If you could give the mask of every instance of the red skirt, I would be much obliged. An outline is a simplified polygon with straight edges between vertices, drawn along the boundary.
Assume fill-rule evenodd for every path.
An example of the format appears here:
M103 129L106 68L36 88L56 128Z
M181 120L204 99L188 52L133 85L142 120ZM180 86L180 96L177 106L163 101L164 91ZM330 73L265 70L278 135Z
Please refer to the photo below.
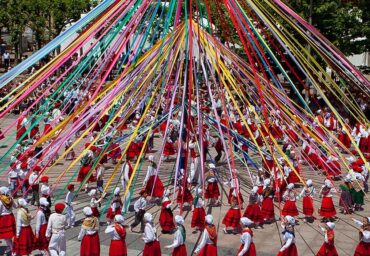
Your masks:
M273 199L269 197L268 197L263 200L261 210L261 214L262 218L267 219L273 219L275 218L274 211Z
M6 215L0 216L0 239L11 239L15 236L16 232L16 226L15 219L13 214L8 214L10 215Z
M100 242L98 233L96 233L92 235L85 235L82 240L80 250L80 256L100 256Z
M94 217L100 218L100 213L97 207L91 207L92 212Z
M193 197L189 189L187 187L185 190L185 194L183 195L181 191L183 190L181 189L180 189L178 194L177 195L177 203L179 204L188 203L192 203L194 198Z
M347 134L343 133L341 133L340 135L339 133L338 139L348 150L351 146L351 142L350 138Z
M355 250L354 256L366 256L370 255L370 243L366 243L362 241L357 245L357 246Z
M362 153L366 153L367 151L367 146L368 142L367 137L365 138L366 137L361 137L359 143L359 148Z
M109 256L127 256L127 249L126 242L123 240L111 240L109 251Z
M203 207L201 208L194 208L194 209L191 222L191 227L194 228L196 227L202 230L205 228L205 216L206 216L204 208Z
M296 205L295 201L293 201L287 200L284 205L284 207L282 211L282 215L285 216L289 215L293 217L294 217L299 215Z
M260 206L257 204L249 204L246 209L243 215L243 217L246 217L253 221L253 222L258 223L262 221L262 216Z
M13 252L17 255L24 255L31 254L34 248L34 236L31 226L26 226L28 227L22 227L20 233L19 238L14 238Z
M239 228L241 227L240 222L241 214L239 209L236 209L230 208L224 218L222 222L226 227Z
M278 251L280 252L276 255L278 256L298 256L298 254L297 249L295 244L292 244L292 245L288 247L288 248L283 251Z
M291 171L289 174L288 178L288 182L291 183L299 183L300 181L299 177L297 175L294 171ZM296 170L299 174L299 169L297 169Z
M37 239L35 236L35 243L34 247L35 251L37 249L41 251L42 250L48 250L49 245L49 241L46 237L46 234L47 224L42 224L40 228L39 235L39 236Z
M235 189L236 188L231 188L229 192L228 198L228 202L230 205L233 197L233 193ZM244 200L242 195L239 191L239 199L237 200L240 200L240 204L244 203Z
M87 175L88 175L90 170L91 170L91 166L87 165L89 166L82 166L79 171L77 179L77 182L83 182ZM96 180L94 176L94 175L91 174L88 180L88 182L95 182Z
M145 244L142 256L161 256L161 250L159 241L152 241L154 242L147 243Z
M175 248L174 249L172 253L172 256L187 256L187 252L185 244L183 244Z
M316 255L317 256L338 256L337 250L336 249L334 245L330 245L326 243L323 243L323 244L320 249Z
M313 201L312 197L308 196L304 197L303 198L303 214L306 216L312 216L314 212Z
M166 142L164 146L163 156L164 155L166 156L173 155L176 153L175 148L173 143L167 142Z
M157 175L151 175L146 185L146 187L145 189L147 194L152 196L153 197L162 197L164 193L164 188L163 184L160 179Z
M252 242L250 245L250 246L247 252L242 255L244 256L256 256L256 251L255 244ZM239 253L243 250L244 246L244 244L241 244L241 245L238 252Z
M163 231L168 232L174 229L175 227L174 221L173 218L173 214L171 210L166 208L162 208L159 219L159 222L163 233Z
M121 208L119 207L120 208L115 208L117 209L113 212L112 208L110 206L107 212L106 217L106 218L110 220L113 220L116 215L120 215L122 212L121 213Z
M220 193L217 182L212 182L214 183L208 183L205 193L205 199L208 199L213 198L218 199L218 198L220 195Z
M336 211L331 197L323 197L321 204L321 207L319 211L320 216L327 218L330 218L336 216Z
M16 140L19 140L22 136L25 132L26 134L27 129L24 127L23 127L18 130L17 131L16 136ZM22 140L27 140L28 138L27 134Z
M213 244L206 244L200 251L198 254L198 256L217 256L217 246Z

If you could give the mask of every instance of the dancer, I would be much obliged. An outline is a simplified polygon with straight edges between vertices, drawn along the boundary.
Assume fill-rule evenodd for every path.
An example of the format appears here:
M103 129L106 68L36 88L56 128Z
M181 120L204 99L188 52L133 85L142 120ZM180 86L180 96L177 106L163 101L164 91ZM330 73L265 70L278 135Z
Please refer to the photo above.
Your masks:
M313 205L313 198L316 192L315 187L314 189L313 183L311 179L308 179L305 186L302 190L300 194L301 199L303 196L303 214L305 215L304 222L306 222L313 219L314 208Z
M122 202L121 198L119 194L120 192L120 188L118 187L116 187L114 191L114 196L112 200L110 208L109 208L106 216L108 225L113 221L115 215L120 215L122 211Z
M162 233L171 233L171 232L175 227L174 221L173 218L173 213L171 208L172 206L171 202L168 196L169 196L169 190L166 190L164 193L164 197L162 201L161 214L160 212L159 222L162 229Z
M264 181L263 194L262 192L263 199L261 209L261 215L264 221L264 223L271 223L275 221L274 209L273 200L275 192L275 191L270 185L271 182L270 179L265 179Z
M260 197L258 193L258 187L256 186L254 186L251 191L251 193L249 197L249 203L243 215L243 217L246 217L250 219L258 226L262 221L262 216L260 206L259 207L260 201Z
M74 184L70 184L67 186L68 192L65 199L66 209L67 228L72 227L74 227L75 223L75 212L74 214L72 203L76 196L74 192Z
M153 218L152 214L148 213L144 214L145 227L144 229L143 240L145 244L142 256L160 256L161 252L160 243L158 239L155 226L153 222Z
M296 249L295 240L294 226L296 222L296 221L294 217L287 215L282 220L281 227L282 225L283 230L282 235L283 233L283 238L284 244L277 255L278 256L298 256L297 247Z
M35 240L35 244L34 248L35 250L39 250L42 254L46 256L49 255L48 249L49 245L49 241L47 237L46 236L46 232L48 224L48 221L51 213L49 208L49 204L47 201L47 199L42 197L39 201L40 207L36 215L36 219Z
M8 247L5 253L8 253L12 251L13 247L13 242L12 240L16 233L16 224L14 216L12 210L16 208L17 207L12 197L11 196L11 191L6 187L0 187L0 239L4 239L7 246Z
M195 233L199 230L202 231L203 231L205 227L205 215L206 217L204 206L204 201L201 195L202 193L202 189L198 188L196 190L196 196L194 199L194 206L191 223L191 227L196 229L192 232Z
M250 227L255 223L246 217L242 217L240 220L243 227L241 237L240 236L241 245L239 249L238 254L237 256L256 256L256 250L255 246L253 242L253 232Z
M325 239L323 244L320 249L316 255L317 256L338 256L337 250L336 249L334 245L334 232L335 224L332 222L327 222L325 226L323 226L319 225L319 226L325 234Z
M177 226L176 230L174 234L174 240L172 244L164 247L167 249L174 248L172 254L172 256L187 256L186 243L185 245L186 237L186 231L184 226L184 220L182 216L176 215L175 218L176 226Z
M125 238L126 240L126 229L124 225L124 217L121 215L116 215L114 218L114 224L107 226L105 233L109 235L111 237L111 241L109 249L109 256L127 256L127 248Z
M30 223L32 218L27 207L27 203L25 199L21 198L18 201L19 208L17 212L16 225L16 235L14 239L13 253L16 255L28 255L32 253L34 245L34 235Z
M98 218L100 217L100 213L98 207L100 207L100 206L103 196L99 198L97 198L97 193L96 189L91 189L88 194L91 197L90 206L93 212L93 216Z
M45 197L49 203L50 206L51 204L51 197L52 195L50 186L48 182L49 179L48 176L43 176L40 178L40 182L42 183L40 191L41 191L42 197Z
M217 178L216 178L213 170L210 170L207 179L208 184L205 193L205 199L209 199L208 206L220 206L219 198L220 196L220 192L219 190ZM214 167L211 163L210 165L211 169L214 169Z
M292 183L288 184L287 188L283 195L283 199L285 202L282 212L282 216L289 216L287 215L294 217L299 215L298 210L296 206L296 200L297 196L295 191L294 189L294 185L295 184Z
M80 256L100 256L100 251L99 228L99 222L97 218L93 216L93 213L90 207L85 207L83 210L84 215L86 216L82 224L81 229L81 230L78 236L78 240L81 241L80 254Z
M226 234L231 233L229 232L235 233L239 233L241 228L240 221L241 215L241 211L239 206L238 199L235 194L236 191L232 192L234 193L232 200L230 209L229 209L221 223L225 225L224 232Z
M319 210L319 214L323 217L323 222L327 222L327 219L331 219L335 217L336 215L336 211L333 202L332 197L334 192L335 193L336 192L335 187L334 189L332 183L330 180L326 179L323 186L322 187L320 193L320 197L322 197L322 199L321 206Z
M354 212L354 203L352 198L351 191L353 191L352 180L351 174L349 174L342 180L344 181L343 184L339 185L339 186L341 193L339 201L340 211L344 214L350 214Z
M66 224L67 224L65 215L63 215L63 212L65 208L65 205L61 203L57 203L56 205L55 203L55 213L54 213L50 215L46 232L46 238L50 238L49 245L49 251L51 255L52 256L65 256L66 254L66 243L65 232Z
M31 191L32 197L30 203L32 205L40 206L39 205L39 184L37 180L39 177L39 172L41 171L41 167L39 166L35 166L33 169L33 171L29 177L28 180L31 187Z
M195 250L194 253L199 256L217 256L217 231L215 226L213 223L213 216L208 214L205 218L206 224L205 229L203 233L202 239L201 241Z
M359 235L360 241L355 250L354 256L363 256L370 255L370 217L364 217L363 220L363 222L361 222L355 219L353 219L356 225L360 226Z
M133 227L134 229L137 225L141 224L140 232L143 233L144 231L144 220L143 218L146 212L145 213L145 209L147 205L147 194L145 190L142 190L140 193L140 197L134 204L135 215L135 219L133 223L130 226L130 231L133 232Z
M151 155L149 157L149 161L150 163L148 167L146 176L144 180L143 187L145 187L145 189L148 195L150 195L154 198L159 198L163 196L164 191L164 187L158 175L158 172L156 164L154 161L154 157L155 156Z

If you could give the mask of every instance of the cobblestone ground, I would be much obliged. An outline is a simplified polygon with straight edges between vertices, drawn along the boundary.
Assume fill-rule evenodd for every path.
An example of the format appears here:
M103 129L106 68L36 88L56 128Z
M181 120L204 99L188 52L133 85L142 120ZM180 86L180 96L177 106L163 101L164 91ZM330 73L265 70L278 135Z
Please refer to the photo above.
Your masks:
M370 207L365 205L365 210L351 215L338 214L335 231L335 242L339 255L352 255L358 242L358 232L351 219L356 218L361 220L362 216L370 216ZM318 196L314 199L317 219L314 223L304 223L300 215L299 224L296 228L296 244L300 255L315 255L324 240L323 234L318 226L320 218L317 214L320 203ZM220 256L235 255L240 245L239 235L227 234L223 233L222 219L229 207L227 203L228 187L222 187L222 207L207 207L206 211L214 216L216 224L220 222L218 232L218 251ZM258 229L254 230L254 241L259 255L264 256L276 255L281 246L280 234L281 232L280 221ZM77 240L81 222L83 218L82 209L89 204L90 199L86 193L80 192L74 206L77 222L74 228L67 230L67 255L79 255L80 244ZM152 203L147 211L154 214L158 229L163 255L170 255L171 252L164 249L165 245L172 243L172 235L166 234L160 234L160 228L158 222L160 207ZM140 255L144 244L139 233L133 233L128 230L127 243L129 255ZM187 229L187 248L189 256L201 236L200 232L192 235L190 225L192 211L184 211L185 225ZM251 188L251 180L246 168L240 165L238 169L240 173L242 194L247 203L248 195ZM110 239L104 234L106 220L104 216L101 220L100 238L101 244L101 255L108 255ZM164 184L168 184L175 161L161 163L160 176ZM144 179L148 162L145 161L139 174L131 204L136 200ZM304 174L306 179L311 178L318 190L322 184L325 178L305 167ZM57 176L68 166L69 162L63 162L47 172L51 182L55 181ZM4 154L14 140L14 135L3 140L0 145L5 144L0 150L0 155ZM218 165L222 181L226 181L228 177L227 164L224 162ZM1 121L0 126L3 130L11 124L15 117L11 115ZM77 171L78 165L73 170L62 178L59 188L66 184L71 177L73 171ZM133 213L129 212L126 216L125 224L129 225L133 220ZM105 178L109 177L113 170L113 164L108 163ZM0 181L2 185L7 183L6 172L1 172ZM64 200L66 192L59 189L54 194L61 194L59 201ZM5 242L0 241L0 256L5 251ZM155 138L155 148L160 149L161 138ZM279 219L279 207L277 202L275 208L276 219ZM8 162L9 158L0 163L1 171ZM339 193L334 198L334 203L338 207ZM175 204L174 215L179 213L179 207ZM302 208L301 200L296 203L301 212ZM259 156L251 154L254 160L259 161ZM37 207L31 206L31 212L35 213ZM158 150L155 154L158 160ZM33 255L39 255L36 250ZM73 183L78 185L74 178ZM366 198L366 204L370 201ZM215 151L210 153L215 155ZM112 191L112 187L107 191ZM339 206L336 211L339 212Z

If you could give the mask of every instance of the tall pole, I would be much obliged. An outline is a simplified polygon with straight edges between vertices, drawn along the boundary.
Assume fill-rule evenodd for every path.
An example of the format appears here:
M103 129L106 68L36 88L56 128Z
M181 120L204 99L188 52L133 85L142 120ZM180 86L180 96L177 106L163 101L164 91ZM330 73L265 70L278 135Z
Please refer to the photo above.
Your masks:
M312 20L313 10L313 0L310 0L309 9L309 24L313 25L312 24ZM311 54L311 47L308 43L308 54L307 58L309 62L309 57ZM310 30L309 33L310 35Z

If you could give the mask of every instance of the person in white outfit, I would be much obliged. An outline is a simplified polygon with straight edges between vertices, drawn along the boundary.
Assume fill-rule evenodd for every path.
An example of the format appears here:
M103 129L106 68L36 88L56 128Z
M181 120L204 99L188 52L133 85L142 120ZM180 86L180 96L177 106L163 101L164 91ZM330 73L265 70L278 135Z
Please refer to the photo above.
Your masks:
M176 215L174 219L177 226L177 228L174 234L174 240L172 244L164 247L167 249L173 248L172 256L173 255L187 255L186 247L185 243L186 239L186 231L183 225L184 225L184 219L182 216Z
M51 256L65 256L66 254L66 246L65 229L67 225L66 216L62 214L65 208L65 205L61 203L57 203L55 206L55 213L51 214L49 218L48 227L47 225L46 237L50 238L49 247L49 251Z
M238 254L238 256L249 255L256 255L256 251L255 246L253 242L253 233L251 229L249 228L255 223L246 217L242 217L241 219L241 223L243 227L242 233L240 238L241 244Z
M66 209L67 228L72 227L74 227L75 223L75 215L72 204L76 196L74 192L74 185L72 184L70 184L67 186L68 192L65 199Z

